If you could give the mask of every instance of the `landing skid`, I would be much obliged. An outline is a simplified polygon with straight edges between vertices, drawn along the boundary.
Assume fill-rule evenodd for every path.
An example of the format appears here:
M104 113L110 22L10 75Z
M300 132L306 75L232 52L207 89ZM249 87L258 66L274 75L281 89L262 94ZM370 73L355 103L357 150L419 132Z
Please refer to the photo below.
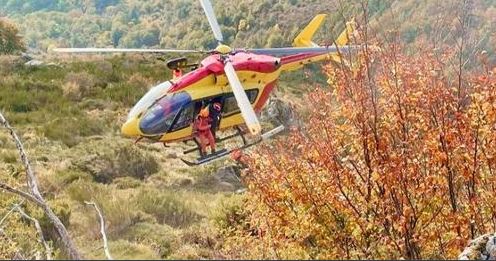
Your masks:
M231 150L224 149L200 158L195 161L189 161L182 158L181 159L186 165L191 166L197 166L205 164L222 158L230 154L234 151L239 150L244 150L263 141L271 138L284 130L284 126L281 125L261 135L259 139L254 142L250 143L246 143L246 139L242 133L238 131L237 135L228 136L231 138L238 136L241 136L243 140L244 145L238 148L230 149ZM183 152L186 154L191 152L191 150ZM221 140L226 140L225 138Z

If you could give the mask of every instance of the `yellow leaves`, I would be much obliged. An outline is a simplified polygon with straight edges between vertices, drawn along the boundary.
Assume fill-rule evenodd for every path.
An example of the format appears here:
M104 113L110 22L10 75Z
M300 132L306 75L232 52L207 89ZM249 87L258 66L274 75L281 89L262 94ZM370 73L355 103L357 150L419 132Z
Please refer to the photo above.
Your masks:
M402 257L406 251L405 237L409 236L428 257L448 253L447 258L453 258L459 244L469 232L468 227L470 220L480 229L495 213L492 187L496 185L496 178L488 174L490 168L494 171L496 154L495 143L496 110L494 92L484 87L470 89L469 97L459 105L456 95L456 87L442 80L443 66L431 58L422 56L415 58L400 56L395 75L401 78L398 85L388 72L373 79L380 87L367 85L363 65L353 76L337 71L332 71L334 90L317 90L307 99L309 119L301 133L294 133L276 142L275 149L266 149L260 157L265 163L250 167L257 177L256 186L249 185L254 199L249 205L261 206L259 212L268 217L272 232L285 235L273 240L278 244L288 246L295 237L301 238L312 235L317 242L326 246L326 254L349 253L355 258L365 256L362 250L372 246L377 250L375 258ZM477 199L468 199L466 188L472 178L473 160L477 143L476 182ZM450 199L450 186L456 196L457 212L453 211ZM477 211L480 218L469 217ZM344 242L349 242L349 249L344 249ZM383 68L389 68L390 64L383 64Z
M352 230L351 234L353 237L359 239L361 237L362 233L361 229L359 227L356 227Z
M377 181L379 181L381 177L380 178L380 174L376 171L375 170L372 174L372 180L376 182Z

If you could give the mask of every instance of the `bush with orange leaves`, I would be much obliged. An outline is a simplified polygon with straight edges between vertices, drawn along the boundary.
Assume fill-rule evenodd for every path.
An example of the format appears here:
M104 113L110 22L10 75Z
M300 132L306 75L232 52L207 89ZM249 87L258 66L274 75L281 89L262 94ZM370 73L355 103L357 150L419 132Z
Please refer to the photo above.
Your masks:
M304 128L274 142L260 147L244 161L249 165L244 177L249 186L248 200L245 207L249 217L245 221L251 227L232 230L224 249L228 256L246 258L302 258L335 259L405 258L409 259L456 258L470 238L496 230L496 71L483 70L476 78L463 71L459 79L441 62L453 58L453 53L439 55L421 54L406 56L394 52L368 51L363 49L360 61L352 72L339 66L327 66L330 88L317 88L306 97L310 112Z

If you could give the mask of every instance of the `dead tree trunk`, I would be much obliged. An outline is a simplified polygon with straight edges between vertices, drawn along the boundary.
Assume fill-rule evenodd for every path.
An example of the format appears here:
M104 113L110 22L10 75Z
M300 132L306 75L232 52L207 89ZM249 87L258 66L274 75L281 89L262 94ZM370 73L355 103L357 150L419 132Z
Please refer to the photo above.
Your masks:
M0 122L8 131L14 141L25 169L27 177L27 184L30 191L29 193L13 188L5 184L0 184L0 188L12 193L16 194L36 204L42 209L49 220L54 225L65 252L70 259L82 259L82 258L71 238L67 230L59 218L55 214L46 202L39 191L37 179L25 152L23 145L19 138L1 112L0 114Z

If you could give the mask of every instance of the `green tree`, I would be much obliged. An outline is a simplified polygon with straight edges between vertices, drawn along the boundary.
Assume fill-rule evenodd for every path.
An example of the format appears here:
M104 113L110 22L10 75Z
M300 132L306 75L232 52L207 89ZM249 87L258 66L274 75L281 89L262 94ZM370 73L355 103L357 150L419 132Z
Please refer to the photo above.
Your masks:
M5 20L0 20L0 54L14 54L20 51L25 51L25 46L21 38L18 34L18 29L14 25L10 23Z
M124 25L120 24L116 24L118 25L112 26L111 36L111 40L114 46L117 47L119 44L121 39L124 35L127 29Z
M281 29L280 30L279 25L276 24L272 30L270 31L270 35L268 39L267 40L266 47L283 47L285 43L285 39L284 38Z
M117 0L95 0L95 7L98 13L102 13L106 7L114 5L116 5L121 1Z

